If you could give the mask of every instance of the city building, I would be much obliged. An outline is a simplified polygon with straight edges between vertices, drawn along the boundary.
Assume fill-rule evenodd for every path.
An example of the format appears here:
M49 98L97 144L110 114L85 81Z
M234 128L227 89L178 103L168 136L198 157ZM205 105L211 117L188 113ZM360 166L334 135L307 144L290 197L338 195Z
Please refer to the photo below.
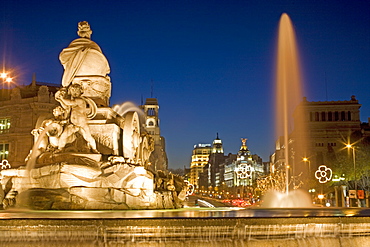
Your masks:
M140 106L142 110L143 108L145 120L145 124L144 128L154 140L154 150L151 154L149 158L149 162L151 163L151 169L158 170L167 171L168 167L168 160L167 155L165 149L165 139L160 133L159 105L157 98L147 98L144 105Z
M211 144L196 144L198 145L194 145L194 148L192 152L190 168L190 177L189 182L195 186L195 188L200 188L201 184L203 184L199 181L203 181L205 180L200 177L204 173L204 169L205 167L208 163L209 159L209 155L211 154L212 148Z
M251 198L253 197L256 180L259 177L265 175L265 169L261 158L257 155L252 155L246 143L248 139L242 138L242 144L237 154L236 159L232 162L225 165L225 182L226 186L232 190L238 197L244 198L248 197Z
M0 92L1 96L0 99L0 161L7 160L12 168L25 165L25 159L29 153L33 144L34 138L31 132L36 126L36 128L40 127L43 120L52 117L52 110L58 105L53 96L60 86L58 85L47 83L37 82L34 76L31 84L26 86L20 86L10 89L1 88Z
M255 196L256 179L266 174L269 169L265 166L270 163L263 163L261 158L257 155L250 152L247 146L246 139L242 139L242 144L238 154L232 154L224 155L223 146L222 141L217 134L216 138L212 144L199 144L194 147L190 171L190 183L196 186L200 193L204 193L206 191L225 196L228 195L247 199L251 201Z
M289 135L288 148L288 152L289 157L288 161L290 178L294 178L290 185L291 188L295 187L301 181L308 181L305 179L315 180L315 172L321 164L326 166L331 165L333 170L340 164L333 162L333 157L343 152L347 143L351 142L351 138L354 134L363 135L367 133L366 128L367 124L361 124L360 117L360 109L361 105L354 95L350 100L336 101L309 101L304 97L302 102L298 105L293 115L294 123L293 131ZM285 157L285 146L282 136L276 142L276 148L275 152L271 157L271 173L278 169L285 169L286 160ZM303 187L311 186L308 183L304 183ZM319 182L316 182L316 188Z
M217 187L221 186L222 182L224 182L224 163L226 158L224 154L222 141L219 137L217 132L217 134L216 138L213 142L212 145L212 149L207 166L208 170L209 170L208 183L208 187L210 186L214 188Z

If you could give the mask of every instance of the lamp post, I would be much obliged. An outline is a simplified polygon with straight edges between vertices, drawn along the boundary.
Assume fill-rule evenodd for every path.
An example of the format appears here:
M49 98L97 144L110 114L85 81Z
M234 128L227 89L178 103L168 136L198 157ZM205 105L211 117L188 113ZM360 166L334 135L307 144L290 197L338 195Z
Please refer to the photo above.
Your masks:
M10 83L12 82L12 78L7 75L9 74L5 72L1 72L3 73L0 73L0 78L2 79L3 83L3 89L6 88L4 87L5 83Z
M355 199L357 199L357 188L356 173L356 164L355 151L355 147L353 145L349 144L348 145L347 143L346 148L351 149L352 149L353 162L354 174L355 192L356 190Z
M304 162L308 162L309 168L309 179L311 174L311 169L310 160L308 158L304 157L303 160Z
M323 205L323 200L325 196L323 194L319 194L318 197L319 200L320 198L320 204Z
M0 77L2 81L2 92L1 97L4 98L6 92L5 91L5 85L7 82L8 86L8 90L9 88L9 84L14 80L10 77L9 77L8 73L4 72L2 72L1 74L0 72Z
M286 193L288 196L289 192L289 168L290 168L288 164L285 164L285 169L286 173L285 180Z
M306 157L304 157L303 160L303 162L307 163L308 161L308 164L309 170L307 179L308 185L310 188L312 184L311 181L311 165L310 160Z

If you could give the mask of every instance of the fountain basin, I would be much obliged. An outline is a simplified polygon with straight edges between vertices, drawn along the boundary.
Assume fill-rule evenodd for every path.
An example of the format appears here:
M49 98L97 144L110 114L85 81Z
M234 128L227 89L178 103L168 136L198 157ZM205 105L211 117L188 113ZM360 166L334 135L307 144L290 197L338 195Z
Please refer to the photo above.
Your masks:
M0 215L0 243L12 246L27 243L27 246L47 246L59 244L66 246L167 246L175 244L182 246L187 246L192 243L196 246L211 245L218 246L256 246L277 246L281 244L288 246L313 246L330 244L330 246L364 246L370 239L370 225L369 220L370 210L366 209L352 208L344 209L338 208L252 209L217 208L215 209L195 208L175 210L133 210L109 211L2 211Z

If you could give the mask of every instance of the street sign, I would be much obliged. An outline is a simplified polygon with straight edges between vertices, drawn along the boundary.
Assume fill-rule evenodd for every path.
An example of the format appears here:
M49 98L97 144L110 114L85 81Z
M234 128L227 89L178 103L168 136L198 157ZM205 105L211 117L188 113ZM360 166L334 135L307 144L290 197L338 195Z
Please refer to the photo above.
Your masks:
M356 198L356 190L349 190L349 198Z
M364 190L357 190L357 193L358 199L365 199L365 195Z

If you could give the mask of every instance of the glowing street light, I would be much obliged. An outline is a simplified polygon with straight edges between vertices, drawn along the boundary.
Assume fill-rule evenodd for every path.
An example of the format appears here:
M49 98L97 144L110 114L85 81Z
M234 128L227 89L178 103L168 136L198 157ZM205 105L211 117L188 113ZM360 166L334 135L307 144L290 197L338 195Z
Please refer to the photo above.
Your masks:
M289 171L290 167L289 164L286 163L285 166L285 188L286 186L285 190L287 191L285 191L288 196L289 192Z
M304 157L303 160L304 162L308 162L309 168L309 178L311 175L311 167L310 160L306 157Z
M3 72L4 73L0 73L0 77L3 79L6 79L7 77L7 73Z
M355 149L354 145L350 144L346 144L346 148L349 150L350 149L352 149L353 162L354 172L354 179L355 185L356 197L357 199L357 188L356 173L356 162L355 153Z
M2 71L4 72L0 72L0 84L2 80L2 88L0 97L2 98L6 97L10 88L11 83L13 82L13 78L10 77L8 72ZM9 90L6 90L6 86L7 84L7 89Z
M323 199L326 197L322 194L319 194L318 197L319 200L320 198L320 204L324 203L323 202Z
M8 73L4 72L0 73L0 78L2 79L3 83L3 90L5 87L4 88L5 84L5 83L9 83L8 84L12 82L13 80L13 78L9 77Z

